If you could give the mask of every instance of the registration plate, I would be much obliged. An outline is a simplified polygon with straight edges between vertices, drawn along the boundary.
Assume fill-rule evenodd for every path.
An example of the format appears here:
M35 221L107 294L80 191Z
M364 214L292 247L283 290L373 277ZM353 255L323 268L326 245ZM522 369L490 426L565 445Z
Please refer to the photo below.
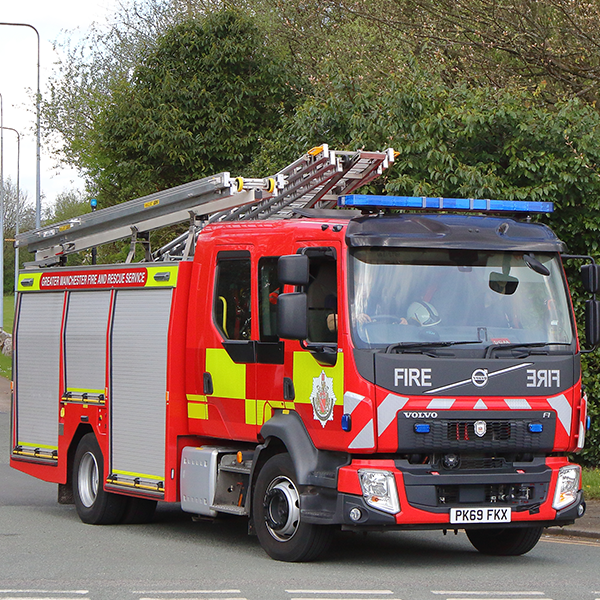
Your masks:
M508 507L486 507L482 508L476 507L466 507L464 508L452 508L450 511L450 523L454 524L499 523L506 523L511 522L511 509Z

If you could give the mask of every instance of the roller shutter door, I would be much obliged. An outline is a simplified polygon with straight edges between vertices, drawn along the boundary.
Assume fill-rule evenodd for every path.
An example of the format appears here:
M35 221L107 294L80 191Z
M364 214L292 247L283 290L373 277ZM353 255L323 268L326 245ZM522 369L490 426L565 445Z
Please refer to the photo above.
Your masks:
M75 292L70 294L67 313L65 337L65 359L66 391L72 393L74 398L78 398L84 393L94 397L105 393L106 381L106 344L111 295L110 291L94 291L92 292Z
M164 487L166 396L167 341L172 295L172 289L154 289L150 290L119 290L116 295L111 341L111 474L114 483L127 485L134 481L139 484L160 489Z
M60 351L61 333L64 298L64 292L22 294L16 332L15 351L16 374L15 379L17 449L25 456L32 454L39 458L56 459L58 448L58 430Z

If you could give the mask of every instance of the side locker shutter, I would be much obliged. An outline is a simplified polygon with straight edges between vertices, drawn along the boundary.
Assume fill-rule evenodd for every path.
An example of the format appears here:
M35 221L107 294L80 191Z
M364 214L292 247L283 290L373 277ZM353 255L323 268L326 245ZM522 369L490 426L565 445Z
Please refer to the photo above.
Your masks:
M94 291L92 292L78 292L70 294L65 334L65 354L66 392L76 399L80 398L85 393L93 398L105 393L106 381L106 341L111 295L111 291Z
M111 341L111 382L110 391L111 429L111 484L160 492L164 490L166 406L166 385L168 332L172 295L172 289L155 289L151 290L119 290L116 294Z
M23 294L20 302L20 312L16 336L16 423L17 436L15 453L42 459L56 460L58 449L58 416L59 394L60 352L63 309L65 296L63 292Z

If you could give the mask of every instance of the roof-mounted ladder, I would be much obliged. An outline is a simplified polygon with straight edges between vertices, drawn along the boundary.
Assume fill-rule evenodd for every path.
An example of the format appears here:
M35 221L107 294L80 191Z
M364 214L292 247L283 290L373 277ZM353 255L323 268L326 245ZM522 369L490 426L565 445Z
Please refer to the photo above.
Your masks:
M25 247L35 254L35 260L27 267L43 267L62 264L66 255L131 236L133 242L141 235L158 228L190 221L189 231L152 255L146 250L146 260L179 260L193 251L193 243L200 229L208 222L299 217L294 211L312 207L327 208L335 206L338 196L350 193L376 178L394 159L393 149L380 152L356 152L332 151L324 145L311 150L299 159L273 176L263 179L233 178L226 172L80 216L73 219L18 235L15 247Z

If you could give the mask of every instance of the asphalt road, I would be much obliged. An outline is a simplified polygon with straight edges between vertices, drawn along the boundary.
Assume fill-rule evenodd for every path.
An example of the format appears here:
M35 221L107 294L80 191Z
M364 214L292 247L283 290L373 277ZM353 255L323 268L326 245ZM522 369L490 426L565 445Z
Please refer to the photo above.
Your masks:
M441 532L354 535L339 534L334 545L321 562L308 564L284 564L268 559L255 538L246 536L246 521L232 517L213 521L194 521L175 506L161 504L152 525L90 526L80 522L73 507L56 504L56 487L13 470L8 465L8 415L0 406L0 600L24 599L161 600L242 600L376 600L439 600L456 599L517 600L521 599L592 600L600 598L600 543L590 540L547 535L527 556L512 558L485 557L474 551L464 534L443 536Z

